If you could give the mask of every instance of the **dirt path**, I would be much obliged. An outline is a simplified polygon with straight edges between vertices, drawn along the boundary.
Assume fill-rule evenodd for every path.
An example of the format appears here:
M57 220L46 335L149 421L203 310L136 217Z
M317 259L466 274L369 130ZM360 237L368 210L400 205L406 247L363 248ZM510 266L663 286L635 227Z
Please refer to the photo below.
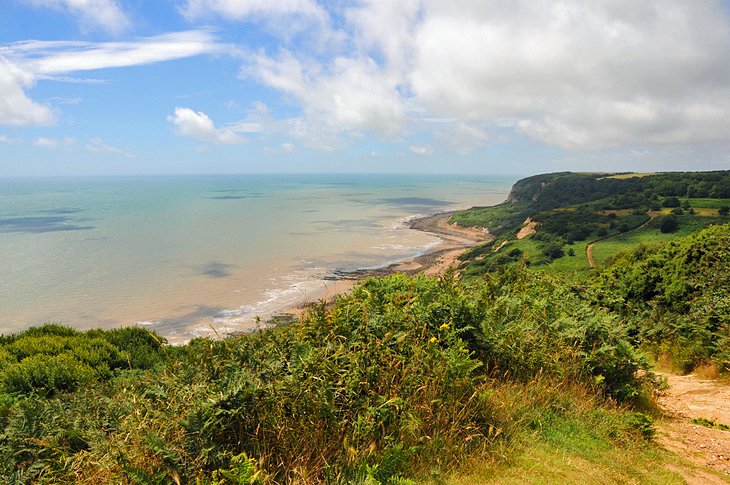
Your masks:
M586 248L586 254L590 268L595 268L595 262L593 256L593 248L598 241L589 244Z
M629 232L638 230L643 228L656 218L659 215L655 213L649 213L649 220L632 230L620 234L599 239L591 243L586 246L586 255L590 268L595 268L595 261L593 257L593 249L596 244L600 242L615 238L616 237L627 234Z
M658 425L658 441L665 448L685 458L698 467L692 470L674 464L669 467L682 475L689 484L730 484L730 432L691 423L693 419L703 418L718 424L730 425L730 385L700 378L695 375L680 376L660 373L668 379L669 390L659 399L659 403L669 416ZM727 478L708 472L707 467Z

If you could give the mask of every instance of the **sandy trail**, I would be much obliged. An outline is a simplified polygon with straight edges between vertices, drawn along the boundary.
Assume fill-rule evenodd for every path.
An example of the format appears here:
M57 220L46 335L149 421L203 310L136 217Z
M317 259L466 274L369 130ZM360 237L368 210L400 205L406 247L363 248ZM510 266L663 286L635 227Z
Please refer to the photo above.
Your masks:
M718 424L730 425L730 385L712 380L704 379L692 374L685 376L659 373L668 379L669 389L659 400L659 404L667 412L668 418L658 425L658 441L665 448L678 454L699 467L691 471L680 466L670 465L671 469L681 474L689 484L730 484L730 432L691 423L692 419L703 418ZM702 469L706 467L725 475L726 479Z
M649 214L650 219L642 224L636 228L621 234L607 237L596 240L586 246L586 255L590 269L596 267L595 261L593 255L593 250L596 244L600 242L606 241L628 233L628 232L640 230L646 226L655 219L660 214L651 212Z

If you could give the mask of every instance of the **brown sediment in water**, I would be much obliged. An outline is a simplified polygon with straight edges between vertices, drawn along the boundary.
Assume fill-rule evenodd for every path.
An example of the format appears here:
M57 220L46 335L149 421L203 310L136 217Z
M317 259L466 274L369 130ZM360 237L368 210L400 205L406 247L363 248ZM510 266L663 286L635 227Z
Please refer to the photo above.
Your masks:
M334 302L337 296L348 293L361 281L366 278L401 273L409 275L424 274L428 276L438 276L458 267L460 255L475 245L492 241L495 239L486 228L465 228L449 222L452 212L445 212L412 220L408 224L410 228L432 234L440 238L440 242L424 254L380 268L349 271L336 271L324 279L328 284L319 292L310 296L307 300L285 310L277 317L281 321L286 321L288 314L296 320L309 308L318 302Z

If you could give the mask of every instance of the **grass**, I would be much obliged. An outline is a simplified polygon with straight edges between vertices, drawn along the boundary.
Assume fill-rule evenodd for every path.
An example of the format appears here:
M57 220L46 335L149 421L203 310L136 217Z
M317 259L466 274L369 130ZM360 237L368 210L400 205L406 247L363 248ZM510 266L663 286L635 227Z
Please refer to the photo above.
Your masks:
M645 440L653 432L644 426L646 417L638 413L629 413L617 408L596 408L594 399L573 388L568 387L550 393L543 388L543 383L533 382L532 392L512 386L504 388L502 400L513 415L521 416L525 426L513 440L515 444L506 453L507 459L498 462L476 461L464 467L465 472L447 476L440 482L451 485L463 485L476 483L523 484L573 483L578 484L628 483L652 483L661 484L684 483L679 475L665 468L666 464L676 461L676 456ZM616 429L635 429L631 437L616 434ZM554 397L556 392L563 393L562 399Z
M559 276L585 276L590 275L591 271L586 254L586 249L589 243L588 241L580 241L570 245L565 245L566 255L560 258L553 260L552 263L541 268L544 272ZM568 256L567 251L573 248L574 256Z
M713 208L730 207L730 199L725 198L725 199L698 198L697 198L682 198L679 200L688 200L691 207L696 208Z
M620 254L631 250L643 244L645 245L672 241L680 237L686 236L700 230L710 224L722 221L715 218L695 217L688 215L683 215L678 217L680 222L678 230L672 233L662 233L652 224L642 228L596 243L593 249L593 255L597 268L605 267L616 257Z
M695 418L690 421L695 424L706 427L726 431L730 431L730 426L723 424L714 422L715 421L700 417L701 418Z
M475 467L470 474L449 477L443 482L450 485L487 484L552 484L556 483L588 485L593 484L619 483L666 484L682 484L686 483L682 477L664 466L674 461L672 455L652 447L612 448L604 450L595 458L585 458L578 452L543 443L527 447L516 455L508 465Z
M642 178L648 176L657 175L654 173L626 173L624 174L619 174L603 177L605 179L613 179L622 180L634 178Z

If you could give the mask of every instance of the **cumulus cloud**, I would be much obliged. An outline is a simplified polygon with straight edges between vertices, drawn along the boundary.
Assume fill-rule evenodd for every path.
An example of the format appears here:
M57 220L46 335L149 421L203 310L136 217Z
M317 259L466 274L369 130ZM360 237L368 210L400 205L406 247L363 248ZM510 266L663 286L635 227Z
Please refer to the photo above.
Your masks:
M488 1L463 11L435 2L427 7L427 13L414 38L416 50L409 78L414 95L436 116L454 116L466 122L490 121L507 117L514 118L516 127L533 138L564 147L599 147L628 143L665 143L724 138L730 117L730 71L725 63L719 63L729 41L727 16L721 14L715 2L672 1L640 2L510 2L508 9L503 2Z
M359 58L337 57L328 65L309 60L301 61L290 52L284 51L275 59L262 54L257 55L252 65L241 74L245 76L252 76L269 86L273 87L297 99L303 107L305 115L302 119L296 121L301 135L309 137L310 128L304 129L302 123L317 125L319 129L334 133L353 131L368 131L384 136L393 136L397 134L406 119L405 105L397 90L398 78L380 68L374 60L369 58Z
M364 0L345 9L341 29L349 39L345 46L335 45L327 55L292 49L272 53L260 52L250 58L242 72L287 95L301 106L302 116L293 124L301 134L316 129L332 135L361 130L392 138L416 129L433 129L429 119L445 120L437 126L441 134L453 130L453 140L464 139L463 152L517 133L550 145L571 149L602 149L624 145L651 146L682 144L727 143L730 132L730 64L726 61L730 35L730 21L719 0L582 1L506 0L406 0L399 2Z
M112 42L100 43L69 41L29 41L0 45L0 124L13 125L40 125L52 123L55 118L51 108L30 98L26 92L40 79L64 79L61 75L81 71L134 66L184 58L209 53L219 52L222 48L210 32L197 30L148 37L126 42Z
M95 27L100 28L113 33L119 33L127 29L130 25L130 21L128 17L114 0L21 0L22 2L32 6L52 9L65 12L79 19L80 22L84 28Z
M173 115L167 118L175 127L177 132L182 136L189 137L208 143L221 144L236 144L244 142L245 138L228 128L216 128L212 120L204 112L196 112L189 108L181 107L176 107Z
M34 78L30 73L13 64L0 55L0 123L8 125L25 125L30 124L41 125L51 123L54 119L53 113L48 106L35 102L26 95L24 89L33 84Z

